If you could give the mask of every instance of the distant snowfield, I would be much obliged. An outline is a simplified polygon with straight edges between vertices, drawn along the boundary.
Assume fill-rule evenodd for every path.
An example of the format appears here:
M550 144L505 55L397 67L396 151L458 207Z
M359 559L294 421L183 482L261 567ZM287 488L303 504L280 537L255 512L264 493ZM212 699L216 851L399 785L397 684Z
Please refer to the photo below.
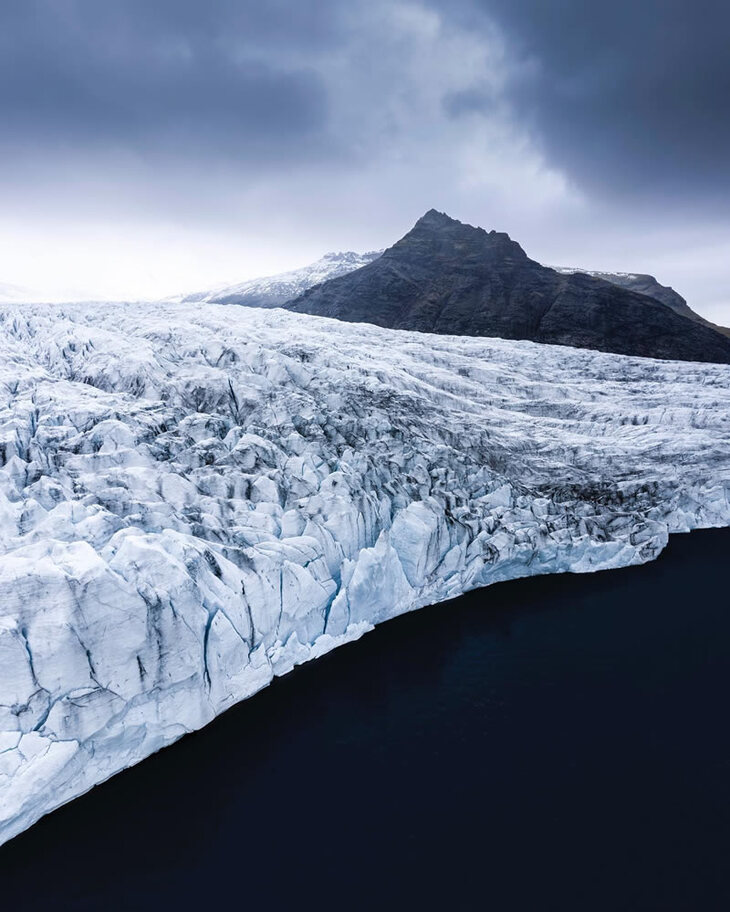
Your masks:
M668 533L730 524L730 366L639 359L527 342L421 335L286 313L206 304L128 305L0 306L0 843L29 826L43 814L207 722L293 667L361 635L383 620L497 581L531 574L615 568L652 559L666 545Z

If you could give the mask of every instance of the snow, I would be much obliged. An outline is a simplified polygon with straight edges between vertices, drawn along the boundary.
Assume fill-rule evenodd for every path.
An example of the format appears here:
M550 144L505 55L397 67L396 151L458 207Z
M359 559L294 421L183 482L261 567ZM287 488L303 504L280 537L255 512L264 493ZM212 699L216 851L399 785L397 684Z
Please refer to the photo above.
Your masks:
M214 718L291 668L355 638L388 618L500 580L537 573L584 572L652 560L665 545L669 533L730 523L730 370L728 366L655 361L531 343L407 333L271 310L170 303L150 305L17 305L0 307L0 834L4 842L56 807Z
M642 277L638 274L623 272L617 272L595 271L584 269L571 267L547 266L560 274L583 274L609 281L613 279L617 279L636 280Z
M362 254L351 252L328 253L315 262L305 267L276 275L253 279L238 284L221 286L212 290L174 297L168 300L183 302L195 302L232 303L260 307L277 307L297 297L308 289L325 281L353 271L371 262L381 255L382 251L375 251Z

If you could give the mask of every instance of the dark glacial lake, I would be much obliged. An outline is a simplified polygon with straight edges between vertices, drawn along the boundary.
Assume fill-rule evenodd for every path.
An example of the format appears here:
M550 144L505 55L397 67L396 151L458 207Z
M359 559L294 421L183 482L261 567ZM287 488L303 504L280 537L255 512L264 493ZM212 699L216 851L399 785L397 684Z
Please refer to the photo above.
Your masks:
M729 529L675 537L659 560L646 566L585 576L555 576L504 583L390 622L364 638L296 671L210 725L46 818L0 850L0 892L3 910L296 910L581 910L726 910L730 908L730 613L728 609Z

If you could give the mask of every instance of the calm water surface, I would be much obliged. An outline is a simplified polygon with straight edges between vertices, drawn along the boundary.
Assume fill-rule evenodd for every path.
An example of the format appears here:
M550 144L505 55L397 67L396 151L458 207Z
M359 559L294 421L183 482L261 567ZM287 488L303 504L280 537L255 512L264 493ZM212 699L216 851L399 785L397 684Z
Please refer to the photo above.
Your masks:
M296 671L207 727L72 803L0 849L0 897L7 910L330 910L687 910L730 909L730 615L727 596L730 529L675 537L660 560L644 567L584 576L549 577L502 584L388 623L359 641Z

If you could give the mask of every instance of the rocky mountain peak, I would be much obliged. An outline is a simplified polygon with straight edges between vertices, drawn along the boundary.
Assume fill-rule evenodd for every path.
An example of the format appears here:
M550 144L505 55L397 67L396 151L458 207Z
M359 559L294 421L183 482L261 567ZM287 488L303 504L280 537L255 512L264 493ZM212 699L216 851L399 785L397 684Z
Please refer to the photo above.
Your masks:
M407 234L375 260L348 274L337 276L312 287L285 305L291 311L422 332L522 339L647 357L730 363L730 342L713 328L699 323L650 295L658 284L639 290L587 274L558 272L531 259L508 234L467 225L433 208L425 213Z
M464 223L434 209L430 209L417 221L412 229L386 253L400 256L405 252L412 252L420 248L424 254L432 255L437 252L441 258L450 256L465 261L484 259L489 262L499 259L523 261L528 259L523 249L504 232L490 231Z

